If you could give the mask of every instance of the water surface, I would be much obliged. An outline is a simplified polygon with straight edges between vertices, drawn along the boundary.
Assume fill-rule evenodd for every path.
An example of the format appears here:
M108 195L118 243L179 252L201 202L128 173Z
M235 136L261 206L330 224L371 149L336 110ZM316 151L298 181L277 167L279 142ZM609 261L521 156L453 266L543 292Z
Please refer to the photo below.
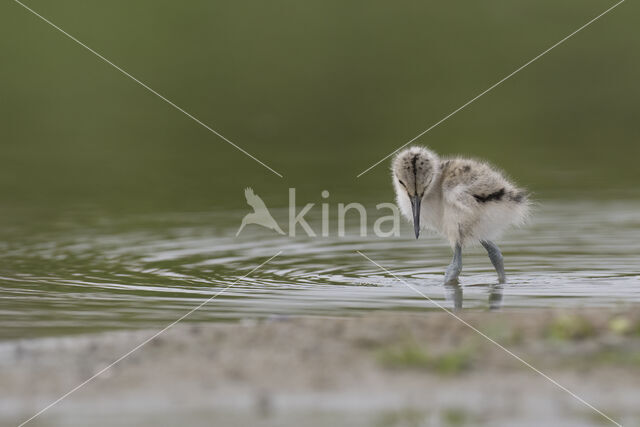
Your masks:
M491 265L481 247L466 251L460 288L443 287L443 272L451 257L450 248L438 236L426 236L415 242L410 227L404 223L399 238L360 237L355 223L344 237L309 238L281 236L256 226L248 226L239 237L234 236L244 212L182 212L155 214L106 214L85 210L71 212L57 218L30 218L29 214L3 229L0 244L0 314L2 321L1 339L65 334L125 328L156 328L165 326L205 299L236 282L222 294L189 317L186 321L224 321L268 316L305 315L353 315L372 310L439 310L435 305L355 252L361 251L444 307L478 310L541 307L611 307L633 305L640 303L640 214L639 202L546 202L537 207L530 225L507 234L500 244L504 252L509 282L498 287ZM282 254L247 277L241 277L281 250Z

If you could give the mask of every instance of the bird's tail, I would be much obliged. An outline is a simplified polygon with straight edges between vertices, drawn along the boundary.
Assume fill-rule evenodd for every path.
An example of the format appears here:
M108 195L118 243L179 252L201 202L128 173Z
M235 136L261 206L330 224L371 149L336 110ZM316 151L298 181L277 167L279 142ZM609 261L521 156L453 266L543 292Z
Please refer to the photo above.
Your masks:
M526 204L527 203L529 198L529 194L527 191L523 190L513 190L508 192L507 196L510 201L517 203L522 203Z

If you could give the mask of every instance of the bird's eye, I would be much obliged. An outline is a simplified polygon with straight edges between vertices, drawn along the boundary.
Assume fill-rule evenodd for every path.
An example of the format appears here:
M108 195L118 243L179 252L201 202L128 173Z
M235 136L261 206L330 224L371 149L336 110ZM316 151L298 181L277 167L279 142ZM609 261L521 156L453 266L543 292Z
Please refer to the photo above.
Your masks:
M398 179L399 183L406 189L407 188L405 184L402 180Z

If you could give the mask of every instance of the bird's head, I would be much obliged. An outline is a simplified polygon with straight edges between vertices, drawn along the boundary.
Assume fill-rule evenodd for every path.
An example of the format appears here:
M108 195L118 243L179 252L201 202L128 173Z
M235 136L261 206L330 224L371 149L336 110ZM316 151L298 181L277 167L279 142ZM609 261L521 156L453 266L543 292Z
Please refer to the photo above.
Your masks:
M419 238L420 224L421 203L425 194L429 192L435 180L439 166L438 158L436 154L426 148L417 146L405 149L398 153L394 158L392 162L392 171L394 186L399 206L405 215L413 220L415 236ZM411 211L407 211L410 203Z

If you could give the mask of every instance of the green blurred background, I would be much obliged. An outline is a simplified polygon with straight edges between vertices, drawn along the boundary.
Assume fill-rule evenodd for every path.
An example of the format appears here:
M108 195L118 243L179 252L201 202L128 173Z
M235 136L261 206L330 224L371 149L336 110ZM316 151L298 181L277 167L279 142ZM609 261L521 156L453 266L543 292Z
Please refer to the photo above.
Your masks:
M610 1L485 1L481 2L367 1L164 1L28 0L26 4L283 174L280 179L12 1L0 3L0 205L5 206L62 207L88 205L117 210L180 210L245 207L242 189L250 185L272 205L287 205L287 187L298 187L301 201L319 200L321 190L328 189L335 201L393 200L387 161L356 180L357 174L615 3ZM443 154L462 154L491 160L540 198L637 197L639 155L640 37L637 24L640 6L630 0L418 140Z

